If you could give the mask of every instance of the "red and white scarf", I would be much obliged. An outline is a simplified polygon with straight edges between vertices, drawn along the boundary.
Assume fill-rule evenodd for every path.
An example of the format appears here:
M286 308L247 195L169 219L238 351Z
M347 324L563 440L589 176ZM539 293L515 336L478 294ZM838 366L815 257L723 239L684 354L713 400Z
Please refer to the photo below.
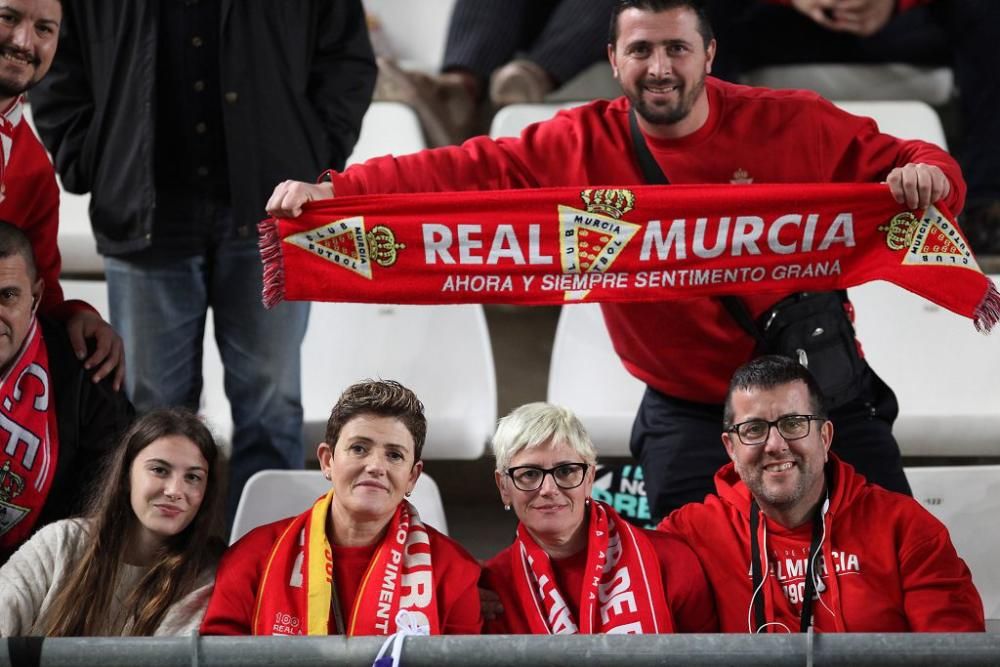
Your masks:
M19 95L7 110L0 114L0 203L5 198L6 176L7 167L12 153L15 133L17 128L23 117L23 97Z
M567 605L565 597L558 589L550 558L530 535L523 524L519 525L515 544L511 552L513 577L517 595L533 634L652 634L673 632L674 625L666 599L658 557L650 541L642 532L621 519L613 509L604 503L591 500L587 532L586 563L578 613L575 618Z
M57 423L51 388L47 350L37 319L33 318L27 335L18 354L0 379L0 552L12 551L31 534L46 501L56 470L59 452Z
M256 635L329 635L334 587L332 553L326 533L326 524L334 491L327 494L318 499L311 509L293 519L271 549L258 592L251 631ZM364 574L355 601L342 601L346 635L387 635L395 633L397 613L401 610L408 610L411 622L428 629L429 634L439 634L440 630L428 532L414 507L404 500L399 506L389 522L384 538L377 548Z
M896 203L885 184L773 184L769 185L636 186L581 189L561 188L359 196L329 199L309 204L299 219L266 221L260 224L265 306L283 299L300 300L422 304L476 303L551 304L586 301L631 302L724 295L836 290L884 279L975 321L977 328L989 330L1000 318L1000 294L981 270L953 216L941 205L914 212Z

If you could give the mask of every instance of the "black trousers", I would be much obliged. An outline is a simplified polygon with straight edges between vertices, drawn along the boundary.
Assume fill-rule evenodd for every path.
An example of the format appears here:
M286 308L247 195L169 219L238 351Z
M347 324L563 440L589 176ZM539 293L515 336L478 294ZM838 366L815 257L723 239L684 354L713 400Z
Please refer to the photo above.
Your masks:
M642 466L646 493L652 517L655 522L688 502L699 502L715 490L713 479L715 471L730 461L722 441L723 406L696 403L667 396L647 387L633 426L630 445L632 453ZM899 448L890 430L899 411L894 392L870 369L859 397L829 414L834 426L832 451L854 467L870 481L889 489L910 495L910 488L903 472Z
M719 45L712 74L733 81L743 72L758 66L803 63L865 63L900 62L918 65L946 65L952 67L960 94L959 107L963 138L959 157L969 189L968 202L982 202L1000 199L1000 86L995 74L1000 70L1000 3L995 0L938 0L895 16L880 32L866 38L827 30L793 8L754 0L709 0L708 7Z
M491 73L520 53L540 66L560 85L594 63L605 58L610 15L614 0L457 0L449 24L443 69L464 69L472 72L483 82L487 81Z

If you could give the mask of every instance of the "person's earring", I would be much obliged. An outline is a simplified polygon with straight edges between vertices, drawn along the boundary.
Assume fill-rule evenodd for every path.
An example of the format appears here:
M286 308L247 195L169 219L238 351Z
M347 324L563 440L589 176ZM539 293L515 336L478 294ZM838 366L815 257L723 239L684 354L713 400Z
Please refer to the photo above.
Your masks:
M408 491L404 494L407 498L411 496L412 492L413 491Z
M323 475L326 480L330 481L331 479L330 473L328 472L324 472Z
M504 507L505 511L510 511L511 509L511 505L509 504L505 504Z

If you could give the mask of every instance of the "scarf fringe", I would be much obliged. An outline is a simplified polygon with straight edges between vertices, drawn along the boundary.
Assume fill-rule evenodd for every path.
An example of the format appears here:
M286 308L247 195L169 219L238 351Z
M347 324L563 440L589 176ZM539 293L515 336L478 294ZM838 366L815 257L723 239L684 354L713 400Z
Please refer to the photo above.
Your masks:
M259 245L263 266L263 281L262 300L265 307L270 309L282 301L285 288L285 269L281 251L277 220L272 218L258 223Z
M1000 320L1000 295L995 284L988 277L987 280L989 284L986 293L974 312L974 325L977 331L984 333L989 333L992 329Z

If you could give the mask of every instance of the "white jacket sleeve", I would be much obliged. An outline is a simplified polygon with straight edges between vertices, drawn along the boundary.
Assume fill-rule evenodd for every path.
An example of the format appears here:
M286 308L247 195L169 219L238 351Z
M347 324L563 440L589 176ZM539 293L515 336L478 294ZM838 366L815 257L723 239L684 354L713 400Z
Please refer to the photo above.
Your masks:
M191 635L199 629L214 588L214 575L211 582L196 589L171 606L155 631L153 636L184 636Z
M58 592L56 586L75 563L77 546L84 531L80 520L68 519L47 525L37 532L17 550L0 570L0 637L31 635L36 622Z

